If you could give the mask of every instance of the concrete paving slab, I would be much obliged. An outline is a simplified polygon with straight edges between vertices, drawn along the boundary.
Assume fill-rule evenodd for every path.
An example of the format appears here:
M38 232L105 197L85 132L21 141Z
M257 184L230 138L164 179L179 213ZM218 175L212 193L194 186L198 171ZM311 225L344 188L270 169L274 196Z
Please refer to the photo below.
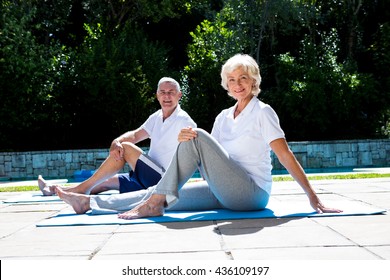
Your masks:
M35 227L35 223L40 220L45 219L49 215L48 212L29 212L26 211L22 212L12 212L10 213L4 212L0 214L0 243L5 238L7 238L15 234L21 230L29 226ZM52 213L55 214L54 210Z
M107 226L93 229L89 227L70 227L46 228L38 231L34 225L25 228L7 237L0 240L1 256L5 258L9 257L14 258L18 256L34 257L39 256L43 257L70 256L80 256L86 259L91 258L95 252L99 250L107 241L111 237L112 232L117 226Z
M281 260L288 259L301 260L310 259L357 260L390 259L390 215L306 218L280 219L258 219L151 224L53 227L35 227L36 222L69 208L65 203L47 203L42 204L8 205L0 204L0 259L9 260L88 260L186 260L269 259ZM342 200L353 200L373 206L390 209L390 178L383 179L333 180L324 180L312 182L322 201L327 205ZM277 182L274 187L273 197L280 201L288 200L307 201L306 197L295 182ZM15 193L0 193L0 200L15 196Z
M222 229L221 232L226 248L230 249L255 248L271 248L294 247L325 246L344 246L355 245L350 241L326 227L318 225L317 226L285 227L280 226L278 227L257 228L235 229Z
M299 217L289 218L265 219L254 219L232 220L218 221L217 223L219 230L224 229L238 229L253 228L260 229L270 227L275 227L282 226L286 227L301 226L312 226L314 222L310 219Z
M273 183L272 191L272 195L281 195L300 194L304 194L304 193L301 187L294 181L279 181ZM325 190L324 190L313 184L313 186L318 194L329 192Z
M180 234L180 231L187 230L191 230L193 231L199 228L200 229L204 228L208 231L212 231L214 228L216 223L213 221L197 221L193 222L179 222L157 223L150 223L146 228L144 224L131 224L122 226L117 229L116 233L126 233L143 232L147 231L149 232L154 231L163 232L167 232Z
M377 255L378 256L382 259L385 260L390 260L390 245L379 245L377 246L367 246L366 248Z
M352 199L356 200L381 208L388 210L390 210L390 191L386 191L388 192L365 193L352 193L348 194L348 197Z
M350 217L324 218L312 218L320 224L330 228L341 235L350 240L359 246L389 245L390 245L390 215L371 215L367 216L357 216L352 219Z
M335 193L340 193L344 194L361 192L364 193L373 193L377 192L390 191L389 186L389 178L374 178L372 179L354 179L346 180L348 179L340 180L328 180L312 181L313 185L314 185L324 191Z
M220 242L221 239L219 235L211 230L185 230L178 232L179 231L159 232L154 231L152 232L147 231L140 233L122 233L114 234L100 251L99 254L124 254L147 253L155 253L192 252L215 251L221 250Z
M102 254L99 252L94 258L94 260L128 260L141 261L145 260L149 261L151 260L155 260L174 261L172 260L181 261L192 261L196 260L201 261L229 260L231 260L231 256L227 254L221 250L216 251L205 251L185 252L181 252L165 253L167 252L159 253L150 253L120 254Z
M248 249L244 250L236 249L231 252L234 260L377 260L381 258L364 248L350 246L344 246L326 247L320 246L318 247L305 247L293 248L289 247L274 249L276 248Z

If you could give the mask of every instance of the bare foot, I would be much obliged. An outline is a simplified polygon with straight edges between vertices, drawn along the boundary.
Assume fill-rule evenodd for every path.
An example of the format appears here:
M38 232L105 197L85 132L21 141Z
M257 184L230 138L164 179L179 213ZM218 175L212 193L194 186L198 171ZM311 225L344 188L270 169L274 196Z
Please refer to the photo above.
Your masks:
M139 205L133 209L124 213L118 215L119 218L128 220L146 217L162 216L164 213L164 207L166 202L166 198L165 195L155 194L153 194L150 198L143 203Z
M54 186L49 186L40 174L38 177L38 185L44 196L50 196L55 195L55 191L53 187Z
M86 195L68 192L64 191L60 188L56 188L56 192L59 197L64 201L73 207L74 211L78 214L83 214L90 210L90 197Z

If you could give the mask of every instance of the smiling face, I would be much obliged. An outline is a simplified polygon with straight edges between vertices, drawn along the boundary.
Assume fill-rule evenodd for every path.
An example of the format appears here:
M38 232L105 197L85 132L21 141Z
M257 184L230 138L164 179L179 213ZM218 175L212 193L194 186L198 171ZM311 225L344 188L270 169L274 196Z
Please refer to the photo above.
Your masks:
M182 95L182 94L177 88L174 83L168 82L165 82L161 83L157 91L157 98L164 113L164 115L167 114L171 114L175 109Z
M227 86L228 90L232 97L233 97L239 101L246 99L251 99L253 95L252 94L253 84L254 86L255 82L250 76L243 68L244 67L239 67L229 74L228 72L227 79Z
M240 72L250 79L249 83L253 81L251 91L252 95L257 96L260 92L260 85L261 81L260 70L258 65L256 61L250 56L246 54L237 54L232 57L228 59L222 67L221 72L221 84L224 89L228 91L228 94L234 98L237 98L233 95L234 91L233 87L235 86L234 82L238 82L234 80L236 72ZM248 82L248 79L241 79L242 83ZM230 89L228 82L230 75Z

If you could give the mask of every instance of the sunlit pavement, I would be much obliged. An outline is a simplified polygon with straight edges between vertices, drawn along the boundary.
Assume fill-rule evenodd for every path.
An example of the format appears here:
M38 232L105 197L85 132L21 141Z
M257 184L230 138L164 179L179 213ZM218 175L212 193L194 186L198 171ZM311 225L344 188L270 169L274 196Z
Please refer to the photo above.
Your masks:
M390 217L388 213L377 215L332 217L275 219L255 219L241 220L165 223L157 224L115 225L49 227L36 227L36 223L54 215L68 207L65 203L19 204L0 204L0 260L36 260L41 259L60 260L140 260L144 259L169 260L382 260L390 260ZM378 208L390 209L390 178L376 179L322 180L311 182L324 203L330 206L333 202L351 200ZM295 182L274 182L272 197L280 201L289 200L308 200ZM19 194L6 192L0 194L1 201Z

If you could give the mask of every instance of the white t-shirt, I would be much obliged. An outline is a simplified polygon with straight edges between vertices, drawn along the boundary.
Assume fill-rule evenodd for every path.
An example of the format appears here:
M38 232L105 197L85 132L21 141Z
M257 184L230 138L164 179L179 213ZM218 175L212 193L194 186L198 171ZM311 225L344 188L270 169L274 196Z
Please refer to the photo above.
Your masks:
M163 115L161 109L149 116L149 117L141 127L148 133L151 140L150 147L148 154L155 162L165 169L167 169L179 143L177 139L181 129L189 126L195 128L197 125L185 111L180 108L179 104L170 117L163 121Z
M216 118L212 131L212 135L225 149L229 153L230 157L243 167L255 182L260 187L269 193L271 192L272 178L271 172L272 168L271 158L270 154L271 150L269 144L274 140L285 137L284 133L280 126L278 117L274 110L268 105L253 97L249 104L245 108L235 119L234 114L237 104L230 108L223 110Z

